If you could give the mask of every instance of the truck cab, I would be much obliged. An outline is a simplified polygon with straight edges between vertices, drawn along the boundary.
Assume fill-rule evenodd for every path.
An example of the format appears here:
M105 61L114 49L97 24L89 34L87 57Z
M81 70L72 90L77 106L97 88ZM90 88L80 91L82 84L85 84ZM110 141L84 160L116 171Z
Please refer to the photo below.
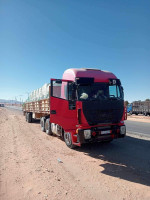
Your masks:
M116 138L120 138L125 137L126 133L126 128L124 122L126 118L126 111L124 105L124 95L123 88L120 81L113 73L96 69L69 69L64 72L62 79L51 79L50 111L50 126L49 131L61 136L64 137L65 142L68 147L72 148L75 146L80 146L84 143L101 141L105 141L109 142Z

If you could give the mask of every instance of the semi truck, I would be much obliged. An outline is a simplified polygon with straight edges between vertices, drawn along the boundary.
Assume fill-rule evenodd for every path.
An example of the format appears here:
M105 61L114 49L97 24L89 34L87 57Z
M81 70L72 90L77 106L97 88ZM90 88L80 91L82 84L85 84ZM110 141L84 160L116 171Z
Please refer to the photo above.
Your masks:
M132 102L132 104L128 105L127 110L128 113L133 114L137 114L135 115L141 114L146 115L144 116L150 115L150 101L136 101Z
M127 119L127 114L126 109L124 105L124 95L123 88L120 81L113 73L97 69L84 69L69 69L64 72L62 79L56 79L52 78L50 81L49 92L49 98L25 103L23 111L27 122L30 123L35 119L39 118L42 131L49 135L56 135L64 139L65 143L69 148L73 148L76 146L80 146L84 143L103 141L108 142L112 141L114 139L121 138L125 137L126 133L126 127L123 121Z

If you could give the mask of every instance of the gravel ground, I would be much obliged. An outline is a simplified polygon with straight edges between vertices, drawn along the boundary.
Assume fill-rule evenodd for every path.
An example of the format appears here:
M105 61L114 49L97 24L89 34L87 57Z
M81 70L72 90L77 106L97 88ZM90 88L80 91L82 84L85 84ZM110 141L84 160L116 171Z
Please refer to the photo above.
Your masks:
M70 200L74 200L78 199L83 200L111 200L135 200L150 200L150 141L145 140L140 138L136 138L128 136L124 139L118 139L109 144L89 144L74 150L69 149L62 140L53 136L47 136L45 133L41 132L39 122L29 124L25 121L25 117L21 115L19 111L6 108L0 108L0 185L0 199L5 200L46 200L57 200L61 199Z

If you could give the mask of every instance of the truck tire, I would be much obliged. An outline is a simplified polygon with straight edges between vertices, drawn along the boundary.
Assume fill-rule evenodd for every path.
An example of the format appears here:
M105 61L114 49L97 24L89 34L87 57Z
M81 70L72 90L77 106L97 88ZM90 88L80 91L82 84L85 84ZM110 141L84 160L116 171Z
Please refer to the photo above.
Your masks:
M44 133L45 131L45 121L46 121L45 117L43 117L40 119L41 129Z
M45 126L45 130L47 135L53 135L52 131L51 130L51 125L49 117L47 120L46 118Z
M144 115L147 116L148 114L149 113L145 112Z
M27 122L27 117L28 113L25 113L25 118Z
M32 113L27 113L27 122L30 123L32 122Z
M76 147L76 146L72 144L72 140L71 133L69 132L64 132L64 140L67 146L72 149Z

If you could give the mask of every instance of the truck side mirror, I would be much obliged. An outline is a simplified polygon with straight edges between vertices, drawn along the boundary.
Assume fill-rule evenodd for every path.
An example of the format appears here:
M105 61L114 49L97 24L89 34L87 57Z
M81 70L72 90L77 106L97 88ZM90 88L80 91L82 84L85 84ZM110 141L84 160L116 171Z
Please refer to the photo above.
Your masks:
M60 84L62 83L62 80L56 80L55 83Z
M75 101L76 99L76 85L74 83L70 83L69 86L69 92L68 90L69 94L68 96L70 101Z
M76 108L76 87L75 83L69 83L68 88L68 93L69 107L70 110L75 110Z
M122 97L124 100L124 89L121 85L121 89Z

